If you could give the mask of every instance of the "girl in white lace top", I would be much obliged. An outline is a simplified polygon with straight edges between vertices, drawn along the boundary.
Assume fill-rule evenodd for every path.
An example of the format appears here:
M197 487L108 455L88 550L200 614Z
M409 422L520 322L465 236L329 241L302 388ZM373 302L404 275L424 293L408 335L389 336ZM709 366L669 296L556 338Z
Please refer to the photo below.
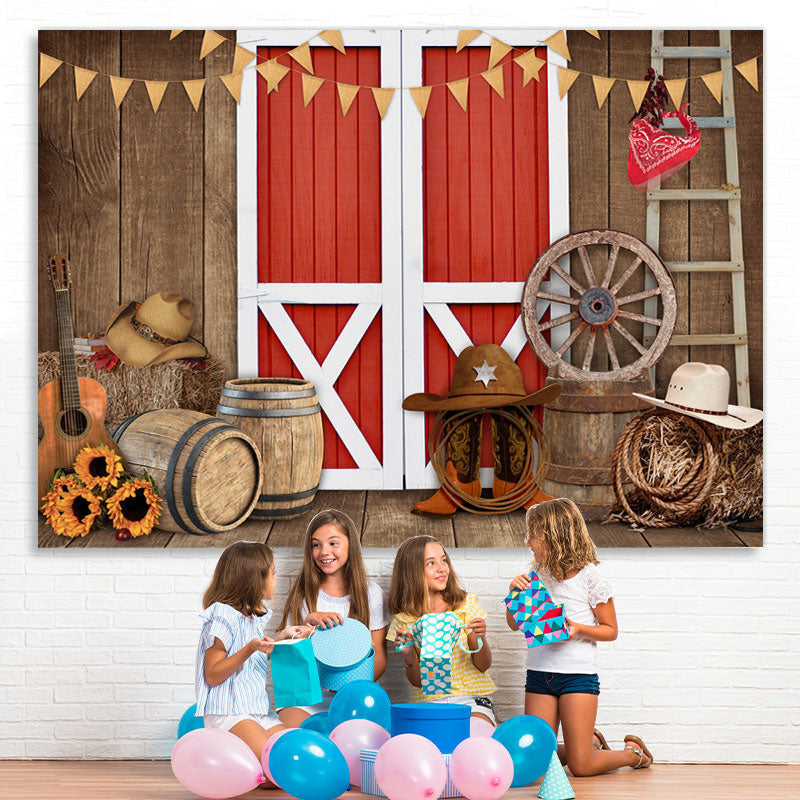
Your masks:
M601 774L625 766L636 768L648 767L654 762L651 754L639 737L626 735L622 750L611 750L604 737L594 728L598 704L599 686L596 664L597 642L616 640L618 631L612 589L599 570L595 549L580 511L573 501L561 498L548 501L530 508L526 515L527 532L526 541L534 556L533 566L555 603L563 605L569 633L568 640L528 649L525 712L546 720L557 734L560 721L564 739L563 755L574 776L587 776ZM531 586L530 574L520 574L511 581L511 588L523 591ZM512 630L519 630L512 614L507 610L507 623Z

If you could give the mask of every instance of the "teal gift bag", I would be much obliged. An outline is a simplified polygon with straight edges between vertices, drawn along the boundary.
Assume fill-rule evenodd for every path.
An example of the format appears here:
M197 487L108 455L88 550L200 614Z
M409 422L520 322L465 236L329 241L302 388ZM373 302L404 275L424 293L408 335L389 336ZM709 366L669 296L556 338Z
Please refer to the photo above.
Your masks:
M284 640L276 642L271 654L271 667L275 705L279 709L284 707L313 705L322 701L322 695L318 669L311 640L307 638L302 639Z

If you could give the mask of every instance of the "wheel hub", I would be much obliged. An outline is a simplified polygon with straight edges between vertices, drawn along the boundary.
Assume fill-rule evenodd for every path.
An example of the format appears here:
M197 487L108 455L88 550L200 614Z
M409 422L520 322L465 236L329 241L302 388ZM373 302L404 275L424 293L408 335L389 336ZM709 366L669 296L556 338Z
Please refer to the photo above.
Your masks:
M611 323L617 314L617 306L614 296L607 290L599 287L595 287L588 290L581 299L578 310L584 321L594 326L605 326Z

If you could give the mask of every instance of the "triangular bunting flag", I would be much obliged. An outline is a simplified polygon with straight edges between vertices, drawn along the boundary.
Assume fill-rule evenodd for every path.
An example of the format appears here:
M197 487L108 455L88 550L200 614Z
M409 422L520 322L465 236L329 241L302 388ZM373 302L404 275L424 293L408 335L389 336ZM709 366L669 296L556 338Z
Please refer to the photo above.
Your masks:
M500 40L493 37L491 40L491 45L488 68L490 70L512 49L511 46Z
M124 98L132 83L133 79L111 75L109 78L116 108L119 108Z
M535 56L535 50L532 48L520 56L513 59L523 70L523 88L533 77L538 83L541 67L547 62Z
M564 30L560 30L546 39L542 44L547 45L556 52L564 57L567 61L571 61L571 59L567 44L566 36Z
M502 99L504 96L504 89L503 66L501 65L491 70L481 73L482 76Z
M700 76L706 86L717 102L721 103L722 80L723 76L722 70L717 72Z
M220 76L220 79L238 104L241 102L241 93L243 72L239 72Z
M542 800L572 800L575 796L574 792L566 776L566 774L556 752L554 752L551 757L550 763L543 779L538 795Z
M262 77L266 79L268 87L268 94L277 90L280 82L288 73L290 69L274 60L270 60L257 65L256 70Z
M302 83L304 106L308 106L314 96L324 82L324 79L303 73L302 76Z
M422 118L424 119L429 101L432 88L431 86L424 86L420 87L414 87L409 89L410 94L416 105Z
M468 110L467 108L469 77L456 81L448 82L446 85L452 94L464 111Z
M567 69L568 68L558 67L558 80L560 97L562 100L577 78L581 73L578 71Z
M310 48L308 43L308 41L288 52L288 54L309 73L313 75L314 73L313 63L311 57Z
M170 33L169 39L170 41L177 37L179 34L183 32L183 28L179 30L171 30Z
M337 89L343 116L346 116L357 94L360 87L357 85L346 84L337 82Z
M669 95L673 102L676 109L680 108L681 103L687 81L687 79L679 79L665 80L664 83Z
M585 29L588 34L599 40L601 38L598 30L589 29Z
M373 87L372 90L373 96L381 118L383 119L387 111L395 90L392 88L377 88Z
M206 30L202 41L199 59L202 60L224 41L226 38L212 30Z
M235 52L232 73L235 73L240 71L256 57L256 54L245 48L237 44Z
M615 82L614 78L603 77L594 75L592 76L598 107L601 108Z
M456 50L458 52L470 43L483 32L480 30L460 30L459 32Z
M76 97L78 101L96 76L97 72L90 71L80 67L74 66Z
M341 53L346 54L340 30L322 30L319 35L321 38Z
M755 90L759 92L758 81L758 77L757 58L754 58L735 66L736 69Z
M153 108L154 113L156 113L165 93L168 83L163 81L145 81L145 85Z
M205 83L205 79L184 80L182 83L191 102L195 110L198 111L204 88Z
M40 53L40 67L39 88L41 88L44 84L54 73L61 65L63 62L42 53Z
M649 83L648 81L627 80L626 82L634 105L635 111L638 112L647 90Z

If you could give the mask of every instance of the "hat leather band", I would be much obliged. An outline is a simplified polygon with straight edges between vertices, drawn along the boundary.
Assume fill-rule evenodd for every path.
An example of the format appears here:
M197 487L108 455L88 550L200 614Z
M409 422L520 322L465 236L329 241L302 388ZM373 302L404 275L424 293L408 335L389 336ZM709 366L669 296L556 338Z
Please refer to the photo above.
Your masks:
M698 413L706 415L719 416L728 416L743 422L747 421L730 413L727 411L718 411L708 410L684 406L671 401L664 401L676 408L694 413Z
M157 333L148 325L137 319L135 315L131 317L130 324L137 332L144 339L158 342L166 346L171 346L186 340L175 340L161 336Z

